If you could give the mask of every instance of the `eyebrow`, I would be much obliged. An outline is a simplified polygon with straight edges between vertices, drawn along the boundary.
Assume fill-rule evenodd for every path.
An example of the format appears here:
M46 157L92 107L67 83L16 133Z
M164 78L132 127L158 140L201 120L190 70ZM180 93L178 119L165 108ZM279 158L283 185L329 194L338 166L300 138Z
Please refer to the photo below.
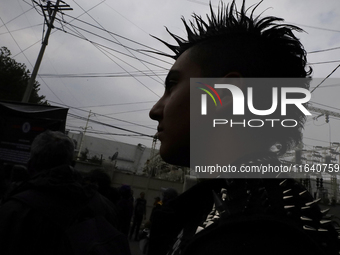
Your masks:
M169 79L173 78L174 75L177 79L178 78L180 74L180 71L178 70L170 70L165 80L165 86L169 80Z

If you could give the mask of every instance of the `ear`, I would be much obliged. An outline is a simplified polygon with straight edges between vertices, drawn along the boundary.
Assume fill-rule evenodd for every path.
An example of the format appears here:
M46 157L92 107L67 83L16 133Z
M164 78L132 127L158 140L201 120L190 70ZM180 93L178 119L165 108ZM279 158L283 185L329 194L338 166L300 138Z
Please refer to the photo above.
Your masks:
M243 96L243 92L245 88L245 84L244 79L240 73L235 71L227 73L220 81L220 84L232 85L235 87L234 90L226 89L227 88L219 89L218 88L218 92L221 98L222 104L222 105L217 107L215 112L219 115L220 114L224 114L224 116L227 114L232 114L233 110L233 107L237 107L238 106L234 105L234 100L233 100L236 95L239 97L239 96Z
M243 91L245 88L245 82L244 77L241 75L242 74L236 71L232 71L234 72L230 72L223 77L222 79L224 83L226 83L234 85L241 89Z
M222 78L243 78L243 76L241 75L242 74L236 71L233 71L228 73Z

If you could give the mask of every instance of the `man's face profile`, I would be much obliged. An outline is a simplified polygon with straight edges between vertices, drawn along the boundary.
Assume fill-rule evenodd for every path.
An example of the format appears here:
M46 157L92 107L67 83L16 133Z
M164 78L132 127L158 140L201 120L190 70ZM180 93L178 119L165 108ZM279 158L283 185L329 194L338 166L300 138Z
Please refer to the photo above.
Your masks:
M201 70L197 63L193 62L190 56L190 48L180 56L170 70L165 82L165 93L153 107L150 112L150 118L159 122L157 129L157 138L161 141L160 152L161 157L168 163L189 166L190 142L190 78L195 77L201 77Z

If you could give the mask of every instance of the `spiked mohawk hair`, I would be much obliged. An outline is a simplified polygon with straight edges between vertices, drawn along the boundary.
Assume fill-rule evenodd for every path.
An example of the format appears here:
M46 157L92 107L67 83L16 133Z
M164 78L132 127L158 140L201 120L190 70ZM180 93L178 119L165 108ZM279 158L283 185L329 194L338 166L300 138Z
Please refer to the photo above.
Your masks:
M262 17L254 15L255 10L263 2L261 1L250 10L245 8L245 0L243 2L239 11L237 8L234 0L228 5L220 4L216 14L210 5L210 15L207 15L207 22L200 16L193 14L193 21L188 22L182 17L183 22L187 32L187 41L165 29L174 38L178 45L172 45L156 37L176 54L173 55L158 53L172 58L176 60L187 50L192 61L200 65L202 77L223 77L231 72L238 72L242 77L249 78L307 78L296 86L308 89L312 68L306 69L307 58L304 47L293 32L302 32L303 30L296 26L282 23L284 19L272 16ZM265 133L264 137L275 140L282 145L279 154L283 154L301 141L301 133L306 117L300 110L293 107L287 111L287 117L296 120L298 124L295 129L279 128ZM256 88L261 99L272 98L267 90ZM260 100L260 104L268 102L268 100Z
M294 70L291 73L287 72L282 73L278 72L264 73L257 74L257 77L304 77L309 76L312 72L311 67L307 72L305 71L306 63L306 52L299 40L292 31L301 32L304 30L296 26L287 24L277 24L285 20L281 18L270 16L262 18L260 16L254 16L254 12L263 0L254 7L248 16L249 8L245 9L245 0L243 0L241 9L237 10L235 0L231 4L226 6L222 2L218 8L217 13L214 12L210 3L210 17L207 13L207 22L204 21L202 17L196 14L192 14L193 20L188 23L182 16L182 18L187 34L187 40L184 39L172 33L166 28L167 32L174 38L178 45L172 45L156 37L155 38L163 43L175 53L175 55L165 54L161 54L172 58L176 60L185 51L196 46L212 43L221 43L228 47L232 40L237 47L240 41L244 41L241 50L245 50L255 56L257 50L262 53L258 56L271 63L267 66L272 66L273 62L277 62L279 60L284 63L289 65L289 69ZM275 53L277 57L272 58ZM250 75L255 76L252 72ZM245 76L250 77L246 73Z

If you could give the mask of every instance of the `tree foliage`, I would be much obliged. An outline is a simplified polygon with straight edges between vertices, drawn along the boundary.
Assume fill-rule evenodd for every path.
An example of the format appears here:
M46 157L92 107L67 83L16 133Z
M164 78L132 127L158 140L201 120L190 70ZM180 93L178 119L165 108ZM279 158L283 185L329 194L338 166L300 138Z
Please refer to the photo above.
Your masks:
M26 68L25 64L18 63L12 58L10 50L5 47L1 47L0 50L0 100L15 101L21 101L25 92L28 82L30 78L30 71ZM40 84L35 80L31 95L29 99L29 103L46 104L45 96L38 94Z

